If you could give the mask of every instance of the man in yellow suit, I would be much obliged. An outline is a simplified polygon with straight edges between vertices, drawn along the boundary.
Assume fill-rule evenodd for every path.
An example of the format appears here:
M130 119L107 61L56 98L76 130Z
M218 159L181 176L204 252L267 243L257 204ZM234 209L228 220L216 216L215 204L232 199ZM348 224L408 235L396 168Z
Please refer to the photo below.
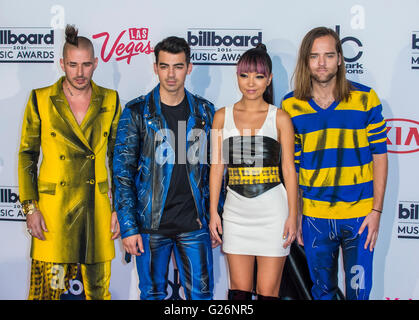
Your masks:
M112 170L112 156L117 126L121 111L120 101L116 91L97 86L91 79L98 62L94 55L93 45L89 39L77 35L78 31L72 26L66 26L66 38L60 63L65 75L51 86L32 90L24 115L18 165L20 199L27 221L27 231L32 235L31 256L32 260L29 299L59 299L61 294L68 289L69 281L75 277L80 265L86 299L110 299L109 289L111 261L114 257L114 241L119 235L119 226L108 195L110 183L106 162L108 157L109 169ZM42 149L42 160L38 171L38 161Z

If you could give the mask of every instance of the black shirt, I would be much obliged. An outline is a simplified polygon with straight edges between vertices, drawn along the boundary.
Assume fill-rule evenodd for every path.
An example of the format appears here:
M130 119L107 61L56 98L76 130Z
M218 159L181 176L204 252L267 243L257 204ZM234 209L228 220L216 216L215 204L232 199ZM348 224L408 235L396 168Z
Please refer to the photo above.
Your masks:
M168 128L172 131L175 145L171 147L175 150L175 161L172 172L170 183L160 224L157 233L167 235L174 235L180 233L193 231L199 229L198 216L196 209L195 201L192 194L192 190L190 184L187 174L186 163L187 159L186 154L186 132L187 122L190 112L186 96L178 106L169 106L161 103L161 108L163 116L167 122Z

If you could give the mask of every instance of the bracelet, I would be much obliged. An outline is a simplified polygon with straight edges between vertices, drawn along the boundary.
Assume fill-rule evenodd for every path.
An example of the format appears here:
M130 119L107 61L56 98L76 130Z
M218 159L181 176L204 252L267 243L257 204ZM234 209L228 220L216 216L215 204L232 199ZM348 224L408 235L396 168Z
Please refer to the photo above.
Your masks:
M377 212L382 213L382 211L378 210L373 208L372 211L376 211Z
M33 200L26 200L28 201L23 201L22 206L22 210L25 216L33 214L36 210L38 210L37 206L37 202Z

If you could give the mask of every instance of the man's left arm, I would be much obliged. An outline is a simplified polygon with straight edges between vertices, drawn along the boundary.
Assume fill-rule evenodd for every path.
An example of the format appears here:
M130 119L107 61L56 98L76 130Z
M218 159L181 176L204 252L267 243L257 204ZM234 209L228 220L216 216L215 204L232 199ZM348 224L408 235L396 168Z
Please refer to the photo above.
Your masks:
M371 89L368 100L369 104L367 134L373 158L373 207L371 212L366 217L359 231L359 235L364 231L365 227L368 227L368 236L363 248L367 249L369 245L371 252L374 248L378 237L379 225L382 212L388 172L388 164L387 149L386 145L387 137L386 123L382 115L382 106L380 101L374 90Z
M108 164L111 180L111 204L112 210L111 231L113 235L112 240L117 239L120 235L120 230L116 212L114 206L114 196L115 186L113 180L113 154L116 137L117 128L119 120L121 113L121 107L118 92L116 92L116 99L115 112L114 117L112 121L110 131L108 137L108 149L107 147Z
M374 194L373 201L373 208L371 212L367 215L364 221L359 230L359 235L364 231L365 227L368 227L368 234L367 239L364 245L364 249L370 248L370 252L374 249L378 236L380 220L383 208L384 195L385 193L387 179L388 163L387 153L382 154L373 154L373 190Z
M387 153L382 154L373 154L373 185L374 195L373 208L379 211L383 211L383 203L387 180L388 170L388 160Z

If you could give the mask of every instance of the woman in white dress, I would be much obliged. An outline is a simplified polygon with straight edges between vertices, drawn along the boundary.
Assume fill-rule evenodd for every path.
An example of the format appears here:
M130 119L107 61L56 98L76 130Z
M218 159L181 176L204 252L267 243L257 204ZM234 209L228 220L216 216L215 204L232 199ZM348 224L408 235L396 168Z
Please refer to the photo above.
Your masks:
M255 259L257 263L257 284L256 291L259 299L277 299L284 265L291 244L296 237L297 223L297 180L294 162L294 132L292 122L287 114L273 105L272 74L272 63L264 45L260 45L245 52L239 61L237 67L237 79L242 98L232 106L222 108L215 113L212 134L212 153L210 177L210 231L214 245L222 244L222 248L227 257L230 281L229 300L252 300L252 294ZM223 179L223 175L226 168L228 180L226 197L221 220L217 207Z

